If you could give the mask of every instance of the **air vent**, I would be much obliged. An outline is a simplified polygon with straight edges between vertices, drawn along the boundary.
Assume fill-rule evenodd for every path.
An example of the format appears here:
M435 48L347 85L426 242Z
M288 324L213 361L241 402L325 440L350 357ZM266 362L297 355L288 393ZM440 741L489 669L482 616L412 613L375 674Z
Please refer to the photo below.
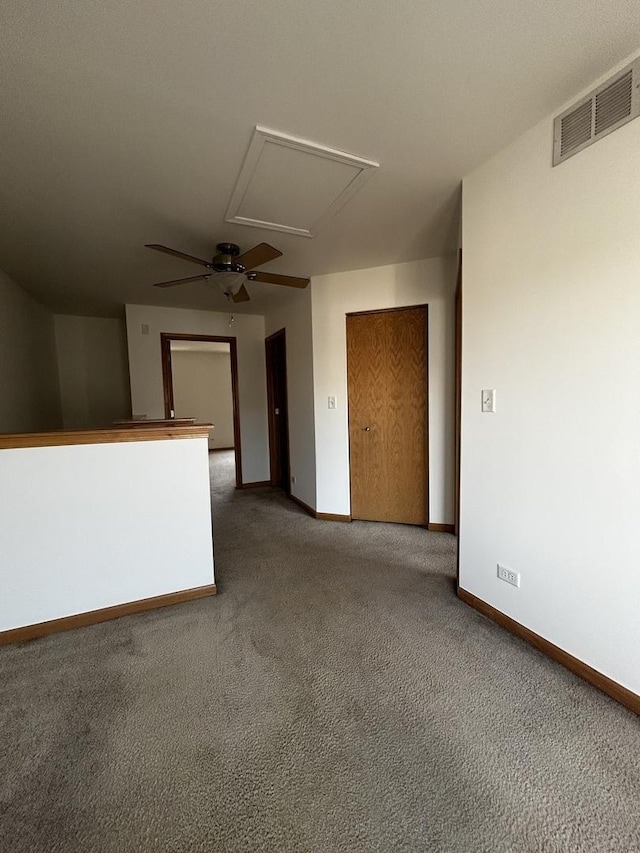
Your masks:
M599 135L624 119L631 118L632 96L632 73L630 69L625 75L606 88L595 97L595 134Z
M563 157L577 148L590 140L592 135L592 114L593 110L592 100L589 100L562 118L561 123L560 150Z
M624 124L640 115L640 59L638 59L555 119L554 124L554 137L553 166L557 165Z

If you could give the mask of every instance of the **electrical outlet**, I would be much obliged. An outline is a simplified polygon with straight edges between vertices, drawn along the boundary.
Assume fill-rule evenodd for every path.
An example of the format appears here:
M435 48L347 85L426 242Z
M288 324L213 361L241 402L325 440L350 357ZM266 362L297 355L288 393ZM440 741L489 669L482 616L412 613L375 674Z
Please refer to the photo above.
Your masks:
M497 563L497 577L502 580L520 589L520 582L521 576L519 572L515 572L508 568Z
M334 396L329 396L328 399L328 409L332 409L330 410L336 409L336 397Z

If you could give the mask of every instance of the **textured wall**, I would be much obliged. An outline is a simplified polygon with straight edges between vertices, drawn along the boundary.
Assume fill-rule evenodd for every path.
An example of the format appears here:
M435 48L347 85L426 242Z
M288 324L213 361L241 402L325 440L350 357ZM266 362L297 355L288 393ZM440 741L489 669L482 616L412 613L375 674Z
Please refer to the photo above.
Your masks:
M15 432L44 431L58 428L62 425L53 317L50 311L37 302L4 273L0 270L0 432Z
M55 327L63 420L65 428L97 428L110 425L113 421L131 417L131 410L125 325L123 320L106 318L63 315L55 315Z
M352 312L424 304L429 305L428 352L429 412L429 490L430 522L453 523L454 512L454 301L457 264L454 256L438 258L337 274L314 277L312 284L313 345L317 484L317 509L322 512L349 514L350 508L345 314ZM336 396L337 408L329 411L326 398Z
M234 446L233 407L230 356L228 352L172 351L172 370L175 417L196 417L199 421L215 424L208 443L211 449Z
M464 588L610 677L639 693L640 605L640 527L638 523L640 470L640 287L640 120L633 121L554 169L551 164L553 114L465 179L463 189L463 366L462 495L460 581ZM498 561L522 573L521 589L512 588L495 577ZM497 413L481 414L481 389L497 389Z
M313 360L311 301L311 289L307 289L292 292L286 301L277 306L265 316L266 335L270 335L284 328L286 332L290 456L291 475L296 477L296 482L291 484L291 493L312 508L316 507L316 475L314 429Z
M133 415L145 415L150 418L164 417L160 333L180 333L235 337L237 341L240 423L242 446L242 473L244 482L263 481L269 479L268 436L266 398L265 352L264 341L265 334L264 317L257 315L237 314L230 328L228 313L134 305L126 305L126 315ZM149 334L142 334L142 325L148 326Z

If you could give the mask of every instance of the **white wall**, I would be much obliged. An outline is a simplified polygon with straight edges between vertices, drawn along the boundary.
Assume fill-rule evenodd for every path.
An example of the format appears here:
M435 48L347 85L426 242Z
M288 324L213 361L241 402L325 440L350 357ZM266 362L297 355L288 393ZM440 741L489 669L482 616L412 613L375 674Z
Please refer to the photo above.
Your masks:
M207 447L205 438L1 450L0 455L0 539L2 546L0 565L0 630L7 630L128 602L214 583Z
M215 428L210 432L209 449L224 448L234 447L233 403L230 356L229 352L181 351L172 349L172 370L175 417L196 417L198 421L212 423Z
M638 694L640 690L640 120L633 121L557 167L551 167L552 115L463 180L463 386L460 586ZM498 561L522 573L522 587L516 590L495 578ZM497 388L497 413L480 414L482 388Z
M20 432L45 431L61 427L61 415L53 319L51 312L35 300L3 272L0 270L0 432Z
M120 319L64 315L56 315L54 319L64 429L98 428L108 426L117 420L131 417L125 322Z
M311 287L292 292L286 302L277 306L265 318L265 331L268 336L284 328L286 333L290 460L291 475L296 477L296 482L291 484L291 493L312 508L316 508L316 479L314 423L313 370L313 356L311 302Z
M317 511L349 515L350 507L346 351L346 314L352 312L424 304L429 305L429 520L433 523L454 523L454 302L457 265L455 255L389 266L314 277L312 284L313 347L317 483ZM334 411L327 408L327 396L336 396L337 406Z
M264 317L256 315L236 314L233 325L229 327L229 313L132 305L126 305L126 314L132 406L134 416L145 415L150 418L163 418L164 413L160 339L160 332L186 333L237 337L240 424L242 451L242 476L244 482L259 482L269 479L268 436L266 401L266 382L264 340L265 336ZM149 335L142 334L142 324L149 325Z

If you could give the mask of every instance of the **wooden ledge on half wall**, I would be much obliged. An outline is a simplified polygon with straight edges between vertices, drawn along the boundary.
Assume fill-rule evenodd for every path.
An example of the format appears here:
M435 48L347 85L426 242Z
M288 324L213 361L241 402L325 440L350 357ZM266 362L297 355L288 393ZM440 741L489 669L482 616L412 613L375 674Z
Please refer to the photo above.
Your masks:
M28 640L52 633L215 594L208 450L209 424L175 424L115 425L102 429L0 435L0 540L3 544L0 571L0 644Z
M93 444L202 438L208 438L213 425L206 423L195 423L193 419L175 419L175 420L124 422L103 428L86 430L61 430L48 432L26 433L12 433L0 434L0 450L6 449L64 446L72 445Z

